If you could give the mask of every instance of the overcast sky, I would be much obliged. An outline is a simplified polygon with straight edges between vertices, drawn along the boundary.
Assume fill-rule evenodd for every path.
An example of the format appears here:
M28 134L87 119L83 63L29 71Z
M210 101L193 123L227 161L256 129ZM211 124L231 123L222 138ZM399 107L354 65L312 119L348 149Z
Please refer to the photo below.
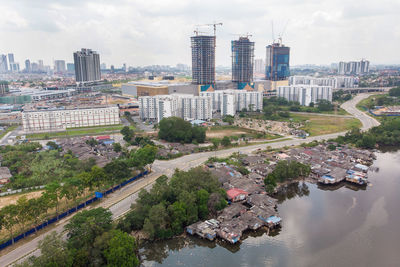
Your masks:
M287 22L287 26L283 36L283 43L291 47L291 65L306 64L329 64L333 62L366 59L370 60L372 64L386 63L391 64L400 63L400 0L303 0L255 0L251 1L239 0L43 0L0 0L0 54L13 52L17 61L22 65L28 57L32 62L42 58L46 64L52 64L54 59L63 59L69 62L73 61L72 52L84 47L99 51L102 63L113 64L117 67L125 63L129 66L159 64L174 65L178 63L191 64L190 38L196 25L223 21L223 26L217 29L217 65L230 65L230 40L238 37L232 34L252 33L251 39L256 42L255 58L265 58L265 46L272 41L271 21L274 21L275 39L281 32ZM212 32L211 28L203 27L198 30Z

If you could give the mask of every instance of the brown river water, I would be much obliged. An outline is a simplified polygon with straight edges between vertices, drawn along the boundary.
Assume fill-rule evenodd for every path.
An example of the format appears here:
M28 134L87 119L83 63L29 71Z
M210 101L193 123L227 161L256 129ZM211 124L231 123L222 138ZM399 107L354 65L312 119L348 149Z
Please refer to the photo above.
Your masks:
M279 200L278 211L283 220L281 229L268 233L264 231L248 232L239 245L229 245L223 241L212 242L193 237L179 237L165 241L144 244L140 250L144 266L292 266L400 266L400 151L394 152L377 153L377 159L372 166L379 167L379 171L369 172L370 185L363 188L342 184L335 187L324 187L314 184L300 182L292 185L278 195Z

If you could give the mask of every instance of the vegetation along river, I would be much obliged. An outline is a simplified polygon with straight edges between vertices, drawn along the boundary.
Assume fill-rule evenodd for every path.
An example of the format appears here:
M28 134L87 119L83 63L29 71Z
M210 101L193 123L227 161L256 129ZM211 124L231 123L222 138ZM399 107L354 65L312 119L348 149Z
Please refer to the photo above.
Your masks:
M140 250L144 266L305 266L400 266L400 151L396 152L376 153L377 159L372 166L379 167L379 171L369 172L370 185L362 188L345 184L328 188L313 184L301 182L290 186L279 196L278 210L283 220L282 228L268 234L264 231L252 232L238 245L229 245L223 241L212 242L193 237L180 237L165 241L143 244Z

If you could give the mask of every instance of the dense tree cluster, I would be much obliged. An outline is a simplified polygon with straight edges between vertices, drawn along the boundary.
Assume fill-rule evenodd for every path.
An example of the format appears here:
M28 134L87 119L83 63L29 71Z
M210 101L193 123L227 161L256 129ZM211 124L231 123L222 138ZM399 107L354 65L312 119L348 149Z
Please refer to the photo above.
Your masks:
M39 247L41 251L41 255L36 257L34 256L17 266L30 266L34 267L53 266L65 267L74 266L101 266L118 267L123 266L130 267L139 266L139 261L137 255L137 244L134 238L128 234L119 230L113 229L111 214L109 211L102 208L98 208L90 210L86 210L74 216L66 226L68 232L66 240L60 235L54 232L47 236L40 242Z
M95 166L95 162L83 162L69 153L60 156L58 151L47 151L32 153L41 147L34 143L30 143L11 147L8 146L1 149L3 160L2 164L9 167L12 172L18 178L13 178L14 181L35 181L36 184L46 184L43 194L38 198L28 199L24 196L19 198L16 204L11 204L4 207L0 210L0 229L5 228L9 233L11 237L20 232L37 225L55 214L59 214L61 203L64 209L77 205L79 201L86 199L88 195L93 196L93 191L102 191L121 182L132 175L132 169L143 170L145 166L151 165L154 162L157 151L156 147L148 145L137 150L132 150L128 155L114 160L107 164L102 168Z
M338 102L342 103L343 102L350 100L352 97L352 95L348 93L347 93L342 89L339 90L334 92L333 92L332 96L332 100Z
M284 161L279 161L276 165L274 170L266 177L264 181L266 188L267 192L272 193L274 190L278 182L282 183L283 182L292 180L301 177L306 177L310 174L311 170L310 166L296 161L290 161L282 160Z
M400 86L398 87L396 87L389 90L389 95L392 96L400 97Z
M196 126L192 126L191 123L186 121L181 118L175 117L171 117L169 118L165 118L160 121L159 126L159 130L158 137L169 142L193 143L192 142L202 143L205 141L206 133L206 129L202 127Z
M400 146L400 118L388 118L382 121L381 125L372 128L365 132L361 132L359 128L355 128L348 132L343 136L338 137L335 141L339 143L351 143L361 148L373 148L377 145L382 146Z
M152 239L159 239L168 238L174 235L182 233L185 226L189 225L201 219L206 219L210 213L214 213L226 206L226 199L225 191L221 189L218 180L211 173L200 168L195 168L186 172L177 170L169 181L167 176L160 176L150 191L142 190L135 204L132 205L132 209L120 223L119 228L128 232L132 230L143 230Z
M374 95L374 96L363 101L362 100L363 106L364 106L368 109L373 109L377 106L385 106L400 105L400 99L399 97L395 97L396 91L395 91L391 93L395 96L381 95ZM391 89L392 90L396 88Z

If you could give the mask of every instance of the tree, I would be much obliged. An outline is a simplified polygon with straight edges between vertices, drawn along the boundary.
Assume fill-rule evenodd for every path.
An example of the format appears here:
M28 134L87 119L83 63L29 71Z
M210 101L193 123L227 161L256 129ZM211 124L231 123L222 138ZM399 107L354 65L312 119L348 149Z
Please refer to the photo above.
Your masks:
M121 144L119 143L113 143L113 150L118 153L121 152L122 148Z
M225 135L221 141L221 145L225 146L226 147L231 145L231 142L229 137L226 136Z
M318 110L321 111L332 111L334 108L333 104L329 101L324 99L322 99L318 101Z
M399 97L400 95L400 87L396 87L394 88L393 88L389 90L389 95L391 96L395 96Z
M87 140L86 139L86 144L87 144L92 147L96 146L97 144L98 146L98 141L96 139L92 138L91 138Z
M46 145L50 148L48 149L57 150L59 147L59 145L52 141L49 141L49 143L48 141Z
M130 267L139 266L139 261L135 253L137 246L134 238L128 234L118 230L111 231L112 238L108 241L107 246L108 247L104 252L105 257L107 261L107 266L112 267L121 267L119 266Z
M129 143L130 143L132 139L134 136L134 131L128 126L124 126L121 130L120 132L123 136L123 140Z
M131 174L131 170L130 170L128 165L125 161L118 159L116 159L107 164L103 168L111 184L115 184L124 179L129 177Z
M310 102L309 107L314 107L314 102Z
M69 236L68 245L69 247L78 249L81 248L90 247L94 241L96 237L100 235L105 232L110 230L112 226L112 216L111 212L103 208L96 208L89 210L85 210L75 215L65 227L68 232L68 238Z
M0 210L0 215L2 219L2 226L10 232L10 236L12 239L13 235L13 229L15 225L17 222L16 218L18 213L18 209L16 205L15 204L11 204L4 207Z
M224 115L223 121L229 123L229 125L232 125L234 122L234 117L230 115L226 115L225 117Z
M31 266L38 266L36 267L45 266L73 266L73 259L70 254L67 247L66 242L62 239L62 234L57 234L54 230L42 240L40 241L38 246L41 251L41 255L37 257L31 257L24 263L28 263L30 267Z
M158 148L154 146L148 145L146 145L146 146L137 150L133 155L131 159L131 164L136 167L142 170L145 166L150 164L151 169L151 165L154 161L155 160Z
M211 141L213 145L213 148L216 150L218 147L220 143L220 140L217 138L212 138Z
M167 118L163 118L159 124L159 128L158 137L169 142L174 142L191 143L194 139L199 143L203 143L205 140L205 128L197 126L193 126L188 122L181 118L175 117L171 117Z
M42 194L42 196L48 200L49 202L50 207L55 207L56 209L56 214L58 214L59 201L60 201L62 194L62 188L59 182L53 182L51 183L46 185L45 190Z

